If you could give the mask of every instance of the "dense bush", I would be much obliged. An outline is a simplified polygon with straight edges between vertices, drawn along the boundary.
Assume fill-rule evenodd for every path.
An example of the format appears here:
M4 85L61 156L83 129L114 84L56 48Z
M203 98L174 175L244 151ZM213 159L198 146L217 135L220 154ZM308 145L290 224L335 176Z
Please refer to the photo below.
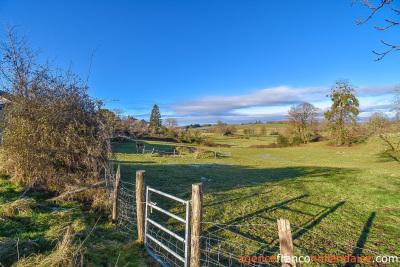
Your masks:
M87 84L71 72L54 69L47 64L39 64L36 60L37 53L31 51L26 37L19 35L14 27L7 32L6 41L2 43L0 59L1 79L7 91L7 98L11 101L4 109L2 154L3 156L2 167L12 175L12 179L19 184L43 187L61 191L67 186L88 183L98 180L108 158L110 150L110 132L98 112L102 102L89 96Z
M290 146L290 143L289 139L285 136L281 134L279 134L277 138L277 144L284 147Z

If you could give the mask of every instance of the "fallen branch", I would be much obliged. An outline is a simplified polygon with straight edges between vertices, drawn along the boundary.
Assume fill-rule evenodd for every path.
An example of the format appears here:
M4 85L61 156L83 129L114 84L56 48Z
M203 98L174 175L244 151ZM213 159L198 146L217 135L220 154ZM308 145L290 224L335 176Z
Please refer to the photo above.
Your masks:
M103 185L107 184L106 183L106 181L103 181L96 183L92 185L87 186L71 192L68 192L54 198L50 199L50 201L55 201L63 199L69 197L73 195L84 191L89 189L94 188Z

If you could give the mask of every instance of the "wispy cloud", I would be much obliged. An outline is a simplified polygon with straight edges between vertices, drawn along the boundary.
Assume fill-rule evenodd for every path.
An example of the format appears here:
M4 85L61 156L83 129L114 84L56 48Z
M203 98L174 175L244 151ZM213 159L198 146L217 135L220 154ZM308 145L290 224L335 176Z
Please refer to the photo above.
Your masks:
M395 88L395 85L383 85L381 86L363 86L356 88L356 91L357 95L362 96L379 96L383 95L388 94Z
M168 107L181 115L210 114L223 114L227 112L239 109L253 107L280 106L294 104L304 101L304 96L308 95L313 98L313 96L327 90L327 87L315 87L296 89L286 86L282 86L278 87L258 90L256 90L250 94L245 95L227 96L208 96L196 99L181 101Z
M161 104L163 110L167 112L168 117L172 117L177 118L180 124L193 123L214 123L218 120L230 123L236 123L260 120L263 121L284 119L290 106L306 101L312 103L316 106L325 109L330 105L329 100L326 96L330 91L330 86L296 88L289 86L280 86L275 88L258 89L248 94L224 96L219 95L211 96L211 95L193 99L181 100L169 105ZM390 110L389 99L382 96L387 96L394 87L394 85L385 85L383 86L363 86L356 88L356 96L362 99L361 112L363 115L380 110Z

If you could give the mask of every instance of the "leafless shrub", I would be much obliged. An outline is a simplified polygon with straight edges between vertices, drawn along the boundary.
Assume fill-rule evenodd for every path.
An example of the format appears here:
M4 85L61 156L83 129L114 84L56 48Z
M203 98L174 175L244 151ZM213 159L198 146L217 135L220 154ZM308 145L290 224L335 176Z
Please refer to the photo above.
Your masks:
M10 101L4 108L3 130L2 134L3 142L2 147L4 156L3 168L11 173L14 181L20 184L46 188L61 191L68 185L84 184L91 183L98 180L110 153L110 139L108 127L98 112L103 102L89 96L87 83L72 72L53 68L50 63L40 64L37 57L39 53L30 48L28 36L19 34L16 27L6 27L6 37L0 48L0 67L1 81L7 93L7 97Z

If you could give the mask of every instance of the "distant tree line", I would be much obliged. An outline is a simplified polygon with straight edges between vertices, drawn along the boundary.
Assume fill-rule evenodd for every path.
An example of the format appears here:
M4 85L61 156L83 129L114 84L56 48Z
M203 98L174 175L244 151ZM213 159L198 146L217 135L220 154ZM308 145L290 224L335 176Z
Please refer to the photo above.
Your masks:
M381 112L375 112L363 122L358 121L359 109L359 101L355 94L355 88L348 80L340 79L331 88L331 92L327 96L332 102L331 107L322 114L321 110L306 102L301 103L290 108L286 117L285 125L279 133L277 140L278 145L283 146L290 146L304 144L322 139L329 140L331 145L342 146L346 146L365 141L368 138L375 135L382 141L385 148L384 152L393 155L399 152L400 143L397 137L400 137L399 130L399 115L394 119L390 120L388 116ZM393 109L398 115L400 111L400 87L396 87L393 92Z

